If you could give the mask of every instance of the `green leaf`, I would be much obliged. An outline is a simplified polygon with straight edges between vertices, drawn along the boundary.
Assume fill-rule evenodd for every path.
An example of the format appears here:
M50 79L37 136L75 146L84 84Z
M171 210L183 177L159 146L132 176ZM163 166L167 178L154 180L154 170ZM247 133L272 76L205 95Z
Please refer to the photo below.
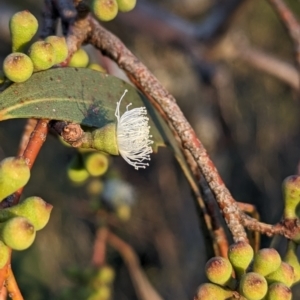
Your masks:
M151 134L154 141L153 147L156 152L157 147L165 144L163 139L153 120L157 118L157 114L149 104L146 98L129 84L113 76L89 69L85 68L57 68L33 74L31 78L25 82L12 84L0 94L0 120L16 118L40 118L73 122L92 127L100 128L111 122L116 122L115 112L116 105L126 88L128 92L122 101L120 110L121 114L126 110L126 106L131 103L130 109L137 107L146 106L150 117Z
M128 92L122 101L120 110L121 114L125 112L127 104L132 103L131 108L146 106L150 120L152 140L154 141L152 148L156 153L158 147L166 145L170 146L173 150L176 157L190 183L194 181L181 150L169 127L144 96L129 84L116 77L93 70L85 68L58 68L45 71L34 73L30 79L22 83L13 83L0 94L0 121L3 120L17 118L38 118L68 121L92 127L100 128L111 122L116 122L115 112L116 105L126 88Z

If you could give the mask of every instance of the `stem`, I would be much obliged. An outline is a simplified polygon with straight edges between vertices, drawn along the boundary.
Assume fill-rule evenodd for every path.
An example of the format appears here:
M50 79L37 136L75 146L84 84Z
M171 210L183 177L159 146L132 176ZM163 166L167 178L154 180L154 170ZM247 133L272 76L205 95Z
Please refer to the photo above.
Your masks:
M13 300L22 300L24 299L20 291L11 268L11 266L9 263L8 268L8 272L6 280L6 286L9 297Z

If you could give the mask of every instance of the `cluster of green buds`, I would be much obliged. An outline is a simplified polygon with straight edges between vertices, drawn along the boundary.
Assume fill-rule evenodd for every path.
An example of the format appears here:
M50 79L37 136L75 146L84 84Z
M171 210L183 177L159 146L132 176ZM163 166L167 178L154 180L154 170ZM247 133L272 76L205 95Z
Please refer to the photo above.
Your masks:
M92 5L92 10L97 18L101 21L110 21L114 19L117 15L119 11L124 12L128 12L132 10L135 6L136 4L136 0L93 0Z
M96 177L104 175L107 171L109 166L109 156L103 152L99 152L87 150L80 150L73 158L70 163L67 170L67 174L70 180L75 184L80 185L86 182L88 178L92 177Z
M272 248L268 248L260 249L255 255L251 246L245 242L238 242L230 246L228 252L228 258L218 257L211 258L207 263L205 269L207 278L211 282L200 285L193 300L209 300L216 299L220 300L231 299L238 294L240 299L255 300L292 300L292 293L290 287L297 282L293 266L289 264L290 260L283 261L277 251Z
M75 285L67 289L63 293L61 299L76 299L99 300L112 300L112 286L115 276L115 272L113 268L109 265L105 265L97 269L93 268L88 268L82 269L78 267L73 267L66 270L66 275Z
M33 242L36 235L36 231L40 230L45 227L49 220L52 207L53 206L38 197L29 197L17 205L0 210L0 269L5 265L9 258L9 248L16 250L23 250L28 248ZM30 171L24 159L20 158L9 157L0 162L0 201L2 201L27 183L30 177Z
M34 15L32 15L29 11L25 10L14 14L10 20L9 26L12 40L12 53L6 57L3 63L3 71L5 76L10 80L17 83L26 81L30 78L33 72L50 69L53 66L62 62L68 57L68 50L65 38L64 37L52 36L47 37L44 41L38 41L29 45L31 41L38 29L38 22Z

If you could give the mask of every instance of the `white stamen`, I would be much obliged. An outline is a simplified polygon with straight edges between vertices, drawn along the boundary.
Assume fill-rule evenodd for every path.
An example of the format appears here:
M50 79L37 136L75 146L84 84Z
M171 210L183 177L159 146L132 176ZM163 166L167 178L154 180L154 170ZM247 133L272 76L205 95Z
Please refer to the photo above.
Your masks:
M150 145L154 142L149 138L153 137L150 134L150 127L148 124L149 118L145 116L147 115L147 111L145 107L136 108L129 110L128 108L132 103L127 105L125 113L120 117L120 106L121 102L125 95L128 90L125 91L120 99L117 103L117 107L115 113L117 120L117 140L119 152L126 162L133 166L137 170L140 168L146 168L149 164L142 161L146 160L150 160L150 153L154 152L153 151Z

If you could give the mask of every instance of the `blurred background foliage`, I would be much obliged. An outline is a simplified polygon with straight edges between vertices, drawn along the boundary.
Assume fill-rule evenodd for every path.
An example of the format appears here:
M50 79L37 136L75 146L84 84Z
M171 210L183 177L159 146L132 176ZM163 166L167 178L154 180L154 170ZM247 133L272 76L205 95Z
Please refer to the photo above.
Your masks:
M77 268L88 269L92 264L93 246L97 229L102 223L108 223L119 236L133 246L149 279L164 299L191 299L197 286L204 281L204 264L212 254L204 235L190 189L170 150L165 148L152 155L150 167L137 172L120 158L110 158L109 172L100 179L88 179L83 185L75 185L67 178L67 169L77 150L66 147L54 136L49 136L34 166L31 179L25 190L23 197L36 195L53 204L54 208L49 224L42 232L38 233L37 240L31 248L21 253L13 252L13 267L24 298L33 300L46 299L68 299L68 288L74 285L70 277L70 270ZM129 25L121 15L107 25L143 62L176 98L185 115L195 129L236 200L255 204L264 222L273 223L280 221L283 207L281 184L284 177L298 172L300 140L299 95L286 84L270 75L257 69L237 56L230 55L233 48L226 48L226 41L233 36L242 43L246 43L284 61L294 64L293 46L280 22L267 1L246 1L236 14L229 28L221 39L207 41L199 48L198 61L177 45L159 40L133 24ZM91 182L98 180L105 184L114 178L123 181L132 192L130 207L131 216L128 221L117 217L116 211L109 201L103 202L103 198L91 196ZM0 51L1 61L11 52L8 25L10 16L17 11L28 9L40 19L43 1L8 1L0 0ZM173 13L186 20L197 22L205 18L214 4L218 4L218 0L171 0L167 1L150 1L162 9ZM116 271L112 299L127 300L137 299L128 271L119 254L113 248L108 248L107 261ZM20 120L0 122L0 159L16 154L25 121ZM299 1L286 1L298 17L300 13ZM96 59L101 55L91 50L90 55ZM269 239L262 239L262 247L268 245ZM95 216L95 208L102 212ZM103 215L103 211L109 212L109 216Z

